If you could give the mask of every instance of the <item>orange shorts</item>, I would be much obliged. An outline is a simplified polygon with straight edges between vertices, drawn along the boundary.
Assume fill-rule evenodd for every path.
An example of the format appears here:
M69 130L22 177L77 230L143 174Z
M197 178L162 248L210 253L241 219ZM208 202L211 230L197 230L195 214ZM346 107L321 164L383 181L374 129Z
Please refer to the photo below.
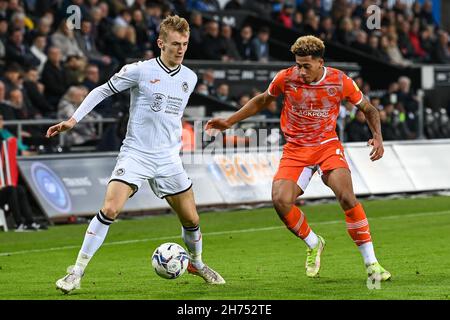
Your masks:
M314 173L317 171L321 174L337 168L349 168L348 164L345 158L343 147L339 140L334 140L322 145L311 147L302 147L289 143L284 146L283 151L278 170L273 180L284 179L294 181L304 192Z

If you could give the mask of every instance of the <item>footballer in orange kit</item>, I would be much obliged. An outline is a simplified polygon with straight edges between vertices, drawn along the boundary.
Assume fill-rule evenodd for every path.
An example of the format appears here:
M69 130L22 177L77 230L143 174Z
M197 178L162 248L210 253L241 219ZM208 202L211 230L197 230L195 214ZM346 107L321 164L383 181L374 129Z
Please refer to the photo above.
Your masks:
M239 110L226 119L216 118L209 120L205 128L210 129L226 130L236 123L256 114L263 110L281 94L284 99L280 122L281 129L286 139L278 170L274 177L272 187L272 199L275 210L288 229L307 244L306 273L307 277L318 277L321 265L321 256L325 246L325 239L314 232L308 224L305 214L295 204L296 199L304 193L313 175L317 171L321 176L322 180L334 193L344 212L348 233L362 254L369 279L384 281L391 279L391 274L380 265L376 258L366 215L363 206L357 200L353 190L351 174L345 156L343 147L336 133L336 123L342 99L353 104L365 114L372 136L368 143L372 148L370 155L372 162L381 159L384 152L379 113L362 93L354 81L338 69L324 66L324 56L325 46L322 40L313 36L303 36L298 38L291 47L291 51L295 56L295 66L279 71L266 91L254 97Z

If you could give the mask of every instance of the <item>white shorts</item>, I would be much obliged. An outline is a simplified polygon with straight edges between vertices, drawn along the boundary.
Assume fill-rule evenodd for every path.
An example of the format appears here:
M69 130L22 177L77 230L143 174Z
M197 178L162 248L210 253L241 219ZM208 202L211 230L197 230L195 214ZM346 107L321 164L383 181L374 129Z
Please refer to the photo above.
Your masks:
M143 181L147 180L153 192L160 198L164 198L167 196L175 195L189 190L192 186L192 182L184 170L181 160L179 156L168 157L163 159L159 158L149 159L151 158L142 159L133 155L123 153L119 154L117 162L109 181L119 181L129 185L133 190L131 197L137 192Z

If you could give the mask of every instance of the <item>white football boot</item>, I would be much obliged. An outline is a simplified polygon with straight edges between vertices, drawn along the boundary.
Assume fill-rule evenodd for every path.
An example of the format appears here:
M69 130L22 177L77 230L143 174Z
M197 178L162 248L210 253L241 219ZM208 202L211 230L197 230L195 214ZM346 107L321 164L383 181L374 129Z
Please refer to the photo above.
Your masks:
M78 289L80 289L81 280L83 276L78 274L74 271L72 267L68 267L68 274L62 278L56 281L56 288L60 290L65 294L67 294L72 291Z
M196 268L189 262L187 269L189 273L202 277L208 284L212 284L219 285L224 284L226 283L219 273L215 271L206 265L201 269Z

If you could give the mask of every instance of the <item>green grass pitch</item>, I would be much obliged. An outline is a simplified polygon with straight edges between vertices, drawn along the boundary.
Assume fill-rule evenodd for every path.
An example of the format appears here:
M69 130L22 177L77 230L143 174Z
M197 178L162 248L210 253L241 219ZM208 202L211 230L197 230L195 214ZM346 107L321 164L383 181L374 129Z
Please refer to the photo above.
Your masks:
M55 290L55 281L64 275L67 266L73 264L84 236L86 225L55 226L44 232L22 233L0 232L0 299L189 299L268 299L450 299L450 197L439 196L405 199L363 200L368 217L378 260L393 274L392 282L382 283L380 290L369 290L366 285L366 277L361 255L346 232L344 215L336 203L309 205L302 207L314 231L324 237L327 243L322 260L322 270L318 279L307 279L304 269L306 246L286 229L271 208L263 209L201 214L204 250L204 261L221 273L227 281L226 286L208 286L200 278L185 274L176 280L166 280L158 277L151 267L150 256L156 246L164 242L182 242L180 225L174 214L130 220L121 220L112 225L104 244L91 261L80 289L66 296Z

